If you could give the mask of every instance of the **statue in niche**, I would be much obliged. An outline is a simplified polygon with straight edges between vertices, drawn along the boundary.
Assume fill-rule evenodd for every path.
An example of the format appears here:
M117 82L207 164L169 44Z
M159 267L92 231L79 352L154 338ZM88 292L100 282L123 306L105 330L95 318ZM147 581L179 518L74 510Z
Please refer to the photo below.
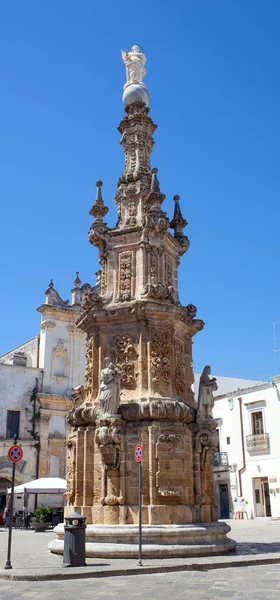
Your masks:
M122 60L124 61L126 69L126 78L127 80L124 89L131 84L140 83L146 74L144 66L146 62L146 58L137 45L133 45L131 51L121 51L122 56Z
M207 365L204 369L200 378L198 397L198 409L197 416L200 418L208 419L212 417L211 415L214 405L214 401L213 392L218 389L217 383L215 377L211 378L209 376L211 372L211 367Z
M122 371L117 368L111 361L110 357L106 357L104 360L104 367L101 371L100 382L100 389L99 400L103 416L104 415L115 415L118 413L118 409L120 400L120 380L122 375Z

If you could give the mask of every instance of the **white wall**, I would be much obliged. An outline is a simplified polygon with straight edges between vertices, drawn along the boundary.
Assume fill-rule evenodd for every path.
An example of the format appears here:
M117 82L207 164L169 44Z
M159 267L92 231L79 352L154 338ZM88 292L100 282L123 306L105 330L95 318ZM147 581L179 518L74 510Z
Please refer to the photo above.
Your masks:
M84 383L85 361L85 351L86 337L83 332L75 328L74 322L77 315L73 315L73 311L69 309L69 313L65 312L65 317L56 316L56 311L49 307L48 312L44 312L42 319L42 325L40 343L40 353L39 364L44 370L43 392L64 395L71 395L73 387ZM64 375L60 373L64 361ZM43 323L48 323L46 328ZM56 370L59 366L59 372Z
M9 365L2 363L0 365L0 478L8 479L11 483L12 473L12 464L8 457L8 451L14 440L6 439L7 410L11 410L20 411L19 430L19 436L18 443L22 446L23 452L23 460L16 464L15 477L16 485L29 481L36 478L37 455L36 442L30 436L27 429L31 429L31 424L29 420L32 415L32 406L30 402L30 398L32 391L36 385L36 378L38 381L38 389L42 388L42 373L41 369ZM15 510L22 509L22 500L15 497Z
M271 493L269 493L272 517L280 517L280 437L279 433L280 411L280 400L279 385L266 384L250 391L241 390L236 394L216 400L213 412L213 418L223 420L219 429L220 439L220 451L228 453L229 465L236 465L237 474L243 465L242 456L239 398L242 398L242 413L244 433L245 461L246 467L242 475L242 495L249 501L248 512L254 516L261 516L261 508L255 504L255 489L263 479L267 478ZM245 437L252 434L252 411L263 410L264 426L264 431L269 434L270 446L270 451L247 452ZM233 470L230 474L230 480L232 497L240 494L239 485L235 492L236 477ZM229 409L228 397L233 397L233 410ZM227 437L230 437L230 444L227 444Z
M32 406L30 402L30 398L32 391L36 386L36 379L38 382L38 390L41 390L43 374L40 369L36 368L17 366L0 363L0 439L6 437L6 426L7 410L11 410L20 411L19 437L23 439L29 438L28 430L31 426L29 421L31 414L26 409L32 410Z

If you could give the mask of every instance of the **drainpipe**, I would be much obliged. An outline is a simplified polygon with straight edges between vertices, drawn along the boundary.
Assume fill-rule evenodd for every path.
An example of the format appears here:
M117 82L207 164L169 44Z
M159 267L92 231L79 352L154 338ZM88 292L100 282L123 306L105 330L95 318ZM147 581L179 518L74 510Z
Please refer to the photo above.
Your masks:
M38 336L37 347L37 368L39 368L39 360L40 344L40 336ZM38 381L38 378L35 379Z
M242 467L238 470L239 486L239 495L243 497L242 482L242 474L246 469L245 453L244 440L243 418L242 409L242 398L240 397L238 398L239 404L240 428L241 436L242 459Z

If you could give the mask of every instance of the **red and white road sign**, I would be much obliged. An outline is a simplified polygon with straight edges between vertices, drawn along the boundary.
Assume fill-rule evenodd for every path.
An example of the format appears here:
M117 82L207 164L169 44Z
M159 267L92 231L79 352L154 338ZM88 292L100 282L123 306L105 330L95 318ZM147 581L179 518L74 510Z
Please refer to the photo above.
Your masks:
M8 456L11 461L15 463L19 462L23 457L23 451L21 447L16 445L13 445L8 451Z
M142 445L138 444L137 444L135 448L135 459L138 463L142 461L143 456L143 452Z

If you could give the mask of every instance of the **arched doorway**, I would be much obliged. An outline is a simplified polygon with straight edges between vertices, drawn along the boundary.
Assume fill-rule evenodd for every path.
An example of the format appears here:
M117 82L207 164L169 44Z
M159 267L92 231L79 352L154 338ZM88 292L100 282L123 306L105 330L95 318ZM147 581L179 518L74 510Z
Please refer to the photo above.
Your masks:
M4 478L0 478L0 525L3 525L3 521L2 517L6 504L7 489L11 486L11 482L8 479Z

